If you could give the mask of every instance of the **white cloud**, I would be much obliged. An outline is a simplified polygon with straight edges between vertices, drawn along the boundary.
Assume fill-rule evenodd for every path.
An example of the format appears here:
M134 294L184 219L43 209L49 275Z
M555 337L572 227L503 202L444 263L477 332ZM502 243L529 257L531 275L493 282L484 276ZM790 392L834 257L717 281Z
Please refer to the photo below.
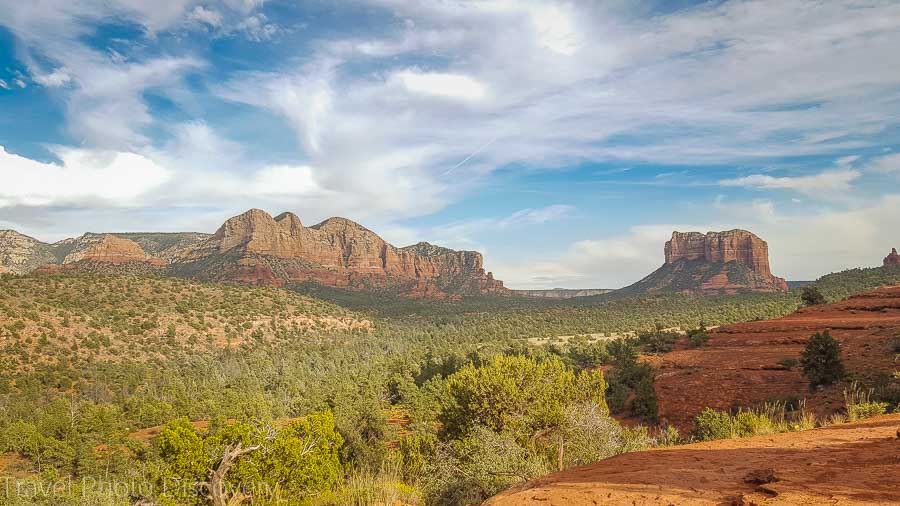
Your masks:
M522 209L499 221L498 225L502 228L521 225L542 224L563 219L572 215L576 208L569 205L552 205L541 208L536 208Z
M582 43L573 19L574 13L560 5L538 5L532 10L531 15L538 37L539 44L557 53L568 56L573 54L580 49Z
M412 69L408 69L396 73L395 76L407 90L418 93L456 99L469 100L478 100L484 98L486 93L485 86L481 83L469 76L457 74L428 72L422 72Z
M900 172L900 153L873 158L866 166L866 169L872 171L886 173L891 173Z
M823 172L814 175L791 177L773 177L768 175L756 174L744 177L719 181L719 186L730 187L740 187L760 189L793 190L811 196L831 195L849 192L851 188L850 184L862 176L861 171L841 169Z
M62 164L43 163L9 153L0 145L0 178L5 182L0 188L0 207L23 206L51 206L68 205L91 206L103 205L122 206L139 206L144 204L142 198L167 182L171 176L171 172L145 157L131 153L90 151L78 149L59 148L55 151Z
M62 68L58 68L47 74L35 73L33 72L32 77L37 83L47 87L59 87L67 85L72 81L72 77Z
M848 209L804 209L792 214L779 214L771 201L727 202L720 198L712 202L716 211L714 220L707 223L683 224L649 224L632 227L626 234L575 242L556 257L541 256L523 261L504 262L496 257L491 261L495 275L511 288L550 288L560 286L578 288L616 288L626 286L641 279L664 263L663 246L674 230L703 232L738 228L747 229L767 241L772 273L793 280L813 280L823 275L851 268L880 265L881 258L900 243L898 236L884 232L895 229L896 216L900 213L900 194L891 194Z
M0 80L0 88L7 89L5 90L10 90L11 88L7 82L5 80L1 79Z
M555 258L545 258L522 262L498 263L494 259L494 272L498 279L503 279L507 286L520 289L561 287L584 288L617 288L633 283L660 266L663 261L663 245L670 237L673 230L697 230L697 226L656 224L631 227L627 233L611 237L578 241L572 244Z
M190 14L190 18L215 28L221 26L223 19L222 15L217 11L198 5L194 7Z
M296 197L317 193L323 191L315 181L312 168L307 166L294 167L294 166L277 165L266 167L257 172L250 188L252 192L262 195L288 195Z

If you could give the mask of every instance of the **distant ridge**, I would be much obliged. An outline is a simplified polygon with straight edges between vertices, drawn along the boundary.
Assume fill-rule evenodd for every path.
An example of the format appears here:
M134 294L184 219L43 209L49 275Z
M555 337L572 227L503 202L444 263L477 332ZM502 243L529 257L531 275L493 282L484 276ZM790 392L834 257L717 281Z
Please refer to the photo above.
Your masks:
M77 270L108 272L141 272L211 281L235 282L258 285L281 285L311 282L339 288L374 291L413 298L456 298L467 295L490 294L509 294L503 283L484 270L482 254L472 251L457 251L423 242L402 248L391 245L369 229L345 218L330 218L310 227L305 227L296 215L286 212L274 217L259 209L251 209L226 221L214 234L188 233L142 233L88 234L51 244L47 244L14 231L0 231L0 271L22 274L40 269L44 271Z
M612 289L574 289L555 288L551 289L514 290L510 291L515 295L528 297L554 299L566 299L580 297L584 297L607 294L613 291Z

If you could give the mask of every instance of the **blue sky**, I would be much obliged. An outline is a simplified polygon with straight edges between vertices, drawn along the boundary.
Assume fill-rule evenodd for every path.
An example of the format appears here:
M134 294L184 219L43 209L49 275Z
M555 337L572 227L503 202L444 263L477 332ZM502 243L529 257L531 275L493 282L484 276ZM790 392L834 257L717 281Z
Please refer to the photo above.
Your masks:
M673 230L750 229L768 241L774 273L792 279L808 279L843 268L876 264L899 240L900 201L900 3L855 1L811 2L573 2L493 0L366 0L289 2L277 0L63 0L38 2L0 1L0 228L12 228L48 241L91 231L213 231L223 220L250 207L297 213L308 226L334 214L357 220L399 246L423 240L485 252L487 267L513 287L617 287L633 282L662 263L662 245Z

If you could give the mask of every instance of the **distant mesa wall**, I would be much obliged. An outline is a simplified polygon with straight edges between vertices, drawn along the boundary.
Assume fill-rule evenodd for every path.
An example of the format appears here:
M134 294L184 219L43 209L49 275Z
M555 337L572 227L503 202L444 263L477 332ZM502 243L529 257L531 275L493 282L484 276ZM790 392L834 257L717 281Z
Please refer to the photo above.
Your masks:
M766 242L754 234L745 230L736 229L722 232L709 232L705 234L698 232L673 232L672 238L665 243L665 263L670 264L674 263L681 259L692 260L702 259L711 263L724 263L733 261L746 266L754 272L766 276L771 276L768 257L768 246Z
M883 266L887 267L896 266L900 265L900 255L897 251L896 248L892 248L891 253L883 259Z
M612 292L612 289L571 289L556 288L552 289L541 289L519 290L512 290L512 294L528 297L554 299L567 299L579 297L586 297L606 294Z

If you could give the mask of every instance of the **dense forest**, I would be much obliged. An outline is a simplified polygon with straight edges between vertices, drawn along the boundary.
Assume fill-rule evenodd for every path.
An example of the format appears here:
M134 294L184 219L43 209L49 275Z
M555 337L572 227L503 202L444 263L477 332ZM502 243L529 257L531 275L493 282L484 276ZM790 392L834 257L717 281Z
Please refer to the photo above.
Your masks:
M507 297L439 301L387 299L308 286L283 289L205 284L153 277L88 275L0 276L0 477L5 476L10 504L224 504L241 499L253 504L469 504L526 479L632 450L676 443L691 436L656 425L652 370L637 357L669 342L665 328L689 329L788 314L800 305L800 292L704 297L674 294L619 298L605 295L561 301ZM856 269L823 277L816 285L828 301L900 281L900 269ZM611 415L629 417L629 427L621 426ZM702 329L689 334L702 346Z

